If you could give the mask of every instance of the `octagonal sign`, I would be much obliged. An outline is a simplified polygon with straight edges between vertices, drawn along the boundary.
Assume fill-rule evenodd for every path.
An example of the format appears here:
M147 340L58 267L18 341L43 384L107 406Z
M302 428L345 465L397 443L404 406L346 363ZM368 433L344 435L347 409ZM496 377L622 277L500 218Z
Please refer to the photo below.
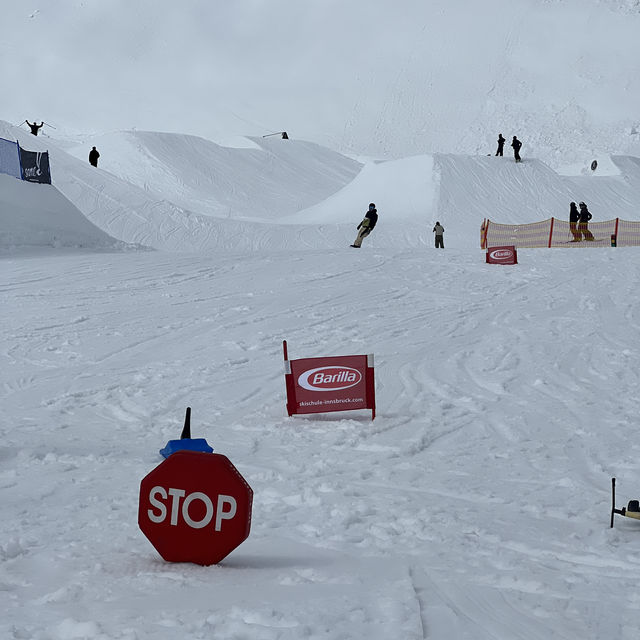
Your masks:
M138 520L139 527L164 560L171 562L191 562L203 565L218 563L245 540L250 532L253 491L242 476L225 455L184 450L175 452L149 473L141 482L140 489Z

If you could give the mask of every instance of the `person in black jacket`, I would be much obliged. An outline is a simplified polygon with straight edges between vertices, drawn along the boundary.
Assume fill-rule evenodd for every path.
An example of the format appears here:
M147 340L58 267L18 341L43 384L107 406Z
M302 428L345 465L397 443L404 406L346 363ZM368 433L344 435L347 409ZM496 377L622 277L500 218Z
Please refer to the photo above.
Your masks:
M30 128L31 129L31 133L35 136L39 135L38 134L39 129L43 127L44 123L43 121L42 121L39 126L34 119L34 123L30 123L28 120L24 120Z
M580 214L577 207L575 202L570 202L570 208L569 219L570 229L573 239L571 242L580 242L582 237L581 232L578 231L578 222L580 218Z
M498 147L495 155L498 156L503 156L503 149L505 141L505 139L500 132L498 139Z
M101 156L94 145L89 153L89 161L92 166L97 167L98 165L98 158Z
M578 232L583 236L585 240L590 241L594 241L594 236L588 228L588 223L592 218L592 214L588 210L587 206L584 202L580 202L579 206L580 210L580 214L578 228Z
M358 231L358 234L354 243L349 246L360 249L363 239L369 235L376 225L378 219L378 215L375 203L370 203L369 208L364 217L357 227Z
M519 154L522 145L521 141L518 140L516 136L513 136L512 144L511 145L514 150L514 154L515 162L517 163L521 162L521 158Z

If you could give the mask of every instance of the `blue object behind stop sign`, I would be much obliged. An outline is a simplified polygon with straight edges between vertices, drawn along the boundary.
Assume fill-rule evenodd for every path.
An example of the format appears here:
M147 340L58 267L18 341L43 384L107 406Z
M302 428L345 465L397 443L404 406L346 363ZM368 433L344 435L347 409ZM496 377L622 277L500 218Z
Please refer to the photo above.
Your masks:
M191 438L190 429L190 419L191 409L189 406L186 411L185 421L182 433L180 439L169 440L163 449L160 450L160 454L166 459L175 452L183 450L211 453L213 453L213 449L204 438Z

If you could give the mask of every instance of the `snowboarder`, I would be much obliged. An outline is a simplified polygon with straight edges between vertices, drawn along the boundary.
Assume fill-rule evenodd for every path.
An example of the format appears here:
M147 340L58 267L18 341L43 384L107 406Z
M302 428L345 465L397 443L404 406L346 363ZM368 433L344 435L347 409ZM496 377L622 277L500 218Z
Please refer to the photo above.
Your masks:
M92 166L97 167L98 165L98 158L101 156L94 145L89 153L89 162Z
M592 214L588 210L587 206L584 202L580 202L579 205L580 212L579 216L578 233L585 237L583 238L588 241L594 241L594 236L588 228L588 223L592 218Z
M378 219L378 215L375 203L370 203L369 208L361 222L357 225L358 233L356 239L352 245L349 246L360 249L363 239L369 235L376 225Z
M444 248L443 238L444 228L441 224L437 221L432 231L435 233L435 248Z
M581 232L578 231L578 222L580 218L580 214L577 207L575 202L570 202L570 208L569 219L570 229L573 239L571 242L581 242Z
M505 139L500 132L498 139L498 147L495 155L498 156L503 156L503 149L505 141Z
M42 120L39 126L34 119L34 123L30 123L28 120L24 120L30 128L31 129L31 133L35 136L39 135L38 134L39 129L43 127L44 123Z
M522 145L521 141L518 140L516 136L513 136L512 144L511 145L514 150L514 154L515 162L517 163L521 162L521 158L519 154Z

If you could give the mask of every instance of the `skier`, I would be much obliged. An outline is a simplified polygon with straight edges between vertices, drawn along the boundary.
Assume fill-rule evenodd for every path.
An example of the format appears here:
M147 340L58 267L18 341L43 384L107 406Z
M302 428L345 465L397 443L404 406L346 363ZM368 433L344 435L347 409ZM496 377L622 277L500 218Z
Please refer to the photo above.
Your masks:
M89 161L92 166L97 167L98 165L98 158L101 156L94 145L89 153Z
M503 147L505 142L505 138L503 137L501 133L500 132L498 139L498 147L495 155L498 156L503 156Z
M378 219L378 215L375 203L370 203L369 208L364 217L357 227L358 231L356 239L352 245L349 246L360 249L363 239L369 235L376 225Z
M513 136L512 144L511 145L514 150L514 154L515 162L517 163L521 162L521 158L519 154L522 145L521 141L518 140L516 136Z
M584 202L580 202L579 205L580 210L580 214L578 228L578 233L585 237L583 238L588 241L594 241L594 236L588 228L588 223L592 218L592 214L588 210L587 206Z
M30 123L28 120L24 120L30 128L31 129L31 133L35 136L39 135L38 134L39 129L43 127L44 123L42 120L39 126L34 119L34 123Z
M441 224L437 221L432 231L435 233L435 248L444 248L443 238L444 228Z
M570 208L569 219L570 229L573 239L571 242L581 242L581 232L579 232L577 228L579 219L580 219L580 214L577 207L575 202L570 202Z

